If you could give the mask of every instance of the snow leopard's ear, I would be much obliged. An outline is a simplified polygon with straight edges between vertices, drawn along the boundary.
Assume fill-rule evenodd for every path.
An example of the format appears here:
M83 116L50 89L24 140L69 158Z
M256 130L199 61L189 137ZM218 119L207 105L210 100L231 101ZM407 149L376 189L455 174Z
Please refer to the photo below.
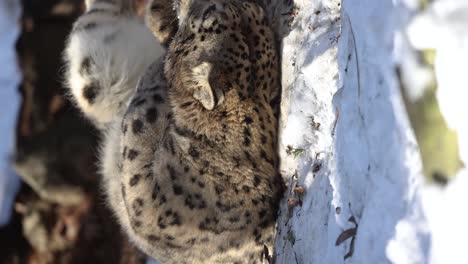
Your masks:
M216 87L216 85L213 85L217 80L223 76L218 76L217 71L213 69L213 64L208 62L204 62L193 68L192 72L193 74L193 80L198 84L195 88L193 95L193 97L201 103L205 109L209 110L213 110L216 106L221 104L224 100L224 95L222 87Z

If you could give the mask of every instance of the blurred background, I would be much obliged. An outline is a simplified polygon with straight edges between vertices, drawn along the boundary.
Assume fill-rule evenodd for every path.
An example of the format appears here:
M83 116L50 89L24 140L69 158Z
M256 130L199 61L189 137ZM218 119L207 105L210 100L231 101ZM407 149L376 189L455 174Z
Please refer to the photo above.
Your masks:
M62 77L62 53L67 36L74 21L84 10L84 0L1 0L0 5L0 100L1 110L0 116L0 263L142 263L146 258L129 244L119 229L99 192L99 179L96 173L96 152L98 145L98 133L67 100Z

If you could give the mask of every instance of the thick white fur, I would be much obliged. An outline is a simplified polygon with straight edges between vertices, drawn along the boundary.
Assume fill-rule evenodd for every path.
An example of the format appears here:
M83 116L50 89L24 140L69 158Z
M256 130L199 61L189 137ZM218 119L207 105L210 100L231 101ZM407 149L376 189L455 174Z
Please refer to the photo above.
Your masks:
M132 227L127 209L126 210L125 200L122 194L122 188L123 172L119 169L122 156L122 145L120 144L122 140L122 133L121 122L114 121L103 130L104 136L100 152L101 175L103 176L102 189L106 195L107 201L112 209L115 216L123 229L127 234L129 239L139 248L144 252L150 255L155 255L153 246L145 239L135 233ZM160 75L163 71L162 57L149 66L139 81L136 92L134 96L138 97L142 92L137 89L151 87L155 85L164 86L163 80L155 77ZM151 145L159 144L162 139L163 134L159 132L148 136L152 138L144 143ZM168 161L166 156L158 156L154 156L155 163L160 163L164 164ZM161 128L167 127L168 120L162 119L160 125ZM126 197L134 200L133 194L129 192ZM137 110L131 108L127 112L128 115ZM160 108L160 114L166 113L164 108ZM159 259L159 261L169 261L164 259Z
M146 68L160 56L163 49L150 31L138 17L121 14L116 6L106 3L96 2L90 9L95 5L100 9L112 11L108 13L96 13L82 16L75 24L75 29L92 22L99 26L91 30L75 30L70 36L65 53L65 57L68 64L66 78L69 87L74 100L87 117L94 121L99 128L117 118L122 116L124 111L140 77L144 73ZM95 99L94 103L90 104L83 96L83 88L94 81L98 85L99 91ZM79 73L84 58L88 58L92 61L90 75ZM104 43L105 36L112 36L112 40Z
M121 156L121 121L136 90L137 84L150 65L157 60L155 72L146 73L150 77L164 71L159 59L164 52L164 49L141 19L130 13L123 2L129 4L129 0L117 1L113 3L105 2L96 2L89 0L87 10L99 9L105 11L86 14L80 17L74 26L74 30L70 35L65 52L65 60L67 64L66 79L72 98L85 115L94 122L103 134L103 141L100 155L101 173L103 177L102 187L107 196L107 200L121 225L129 235L130 239L146 252L150 252L150 244L138 236L132 234L129 220L121 190L121 182L119 166ZM83 95L83 88L92 82L97 83L99 90L92 104ZM90 62L89 70L85 73L81 70L83 62L88 57ZM98 25L91 29L83 29L83 26L92 23ZM110 41L103 41L109 36L113 36ZM123 13L122 9L127 9Z
M133 234L130 222L122 194L121 183L121 171L119 171L119 159L121 156L121 145L115 142L120 142L121 132L120 122L113 122L105 131L104 141L101 147L100 160L101 167L102 183L101 187L106 196L106 199L113 211L114 215L121 226L127 234L129 239L141 249L145 252L151 252L150 246L147 241L138 236Z

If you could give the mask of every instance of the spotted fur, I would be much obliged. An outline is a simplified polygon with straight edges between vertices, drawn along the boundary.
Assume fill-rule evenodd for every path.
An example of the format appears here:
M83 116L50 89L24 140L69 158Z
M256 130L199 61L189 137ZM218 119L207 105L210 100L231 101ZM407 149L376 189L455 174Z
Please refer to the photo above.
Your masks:
M99 111L94 112L78 103L84 113L98 121L105 134L101 156L103 184L111 208L129 236L143 251L164 263L261 263L265 246L272 247L278 204L283 188L283 184L277 170L278 157L276 153L279 82L278 58L272 31L268 26L262 9L254 3L232 0L176 0L177 24L170 24L170 29L160 26L172 20L157 21L157 17L147 18L154 34L169 47L165 59L155 60L144 72L135 91L131 86L125 86L126 100L122 98L118 111L112 109L110 121L101 119ZM101 102L114 94L112 89L103 91L101 86L90 88L85 84L73 94L76 101L83 100L99 109ZM85 76L92 75L97 58L84 58L80 75ZM156 0L149 4L152 11L146 14L156 16L163 6ZM109 53L110 60L119 54ZM71 45L75 44L72 32Z

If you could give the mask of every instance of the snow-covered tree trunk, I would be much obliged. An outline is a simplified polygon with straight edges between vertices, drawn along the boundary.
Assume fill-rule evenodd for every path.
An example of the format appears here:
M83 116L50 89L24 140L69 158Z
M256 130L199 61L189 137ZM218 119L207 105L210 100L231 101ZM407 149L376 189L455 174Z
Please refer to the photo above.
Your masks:
M389 263L386 253L387 244L395 234L395 228L399 220L416 204L415 199L422 168L417 145L404 108L395 72L394 48L395 34L398 30L401 9L391 0L334 1L312 0L298 0L291 32L284 38L282 43L283 101L282 105L280 154L282 159L281 172L290 182L290 196L282 202L275 249L276 263Z

